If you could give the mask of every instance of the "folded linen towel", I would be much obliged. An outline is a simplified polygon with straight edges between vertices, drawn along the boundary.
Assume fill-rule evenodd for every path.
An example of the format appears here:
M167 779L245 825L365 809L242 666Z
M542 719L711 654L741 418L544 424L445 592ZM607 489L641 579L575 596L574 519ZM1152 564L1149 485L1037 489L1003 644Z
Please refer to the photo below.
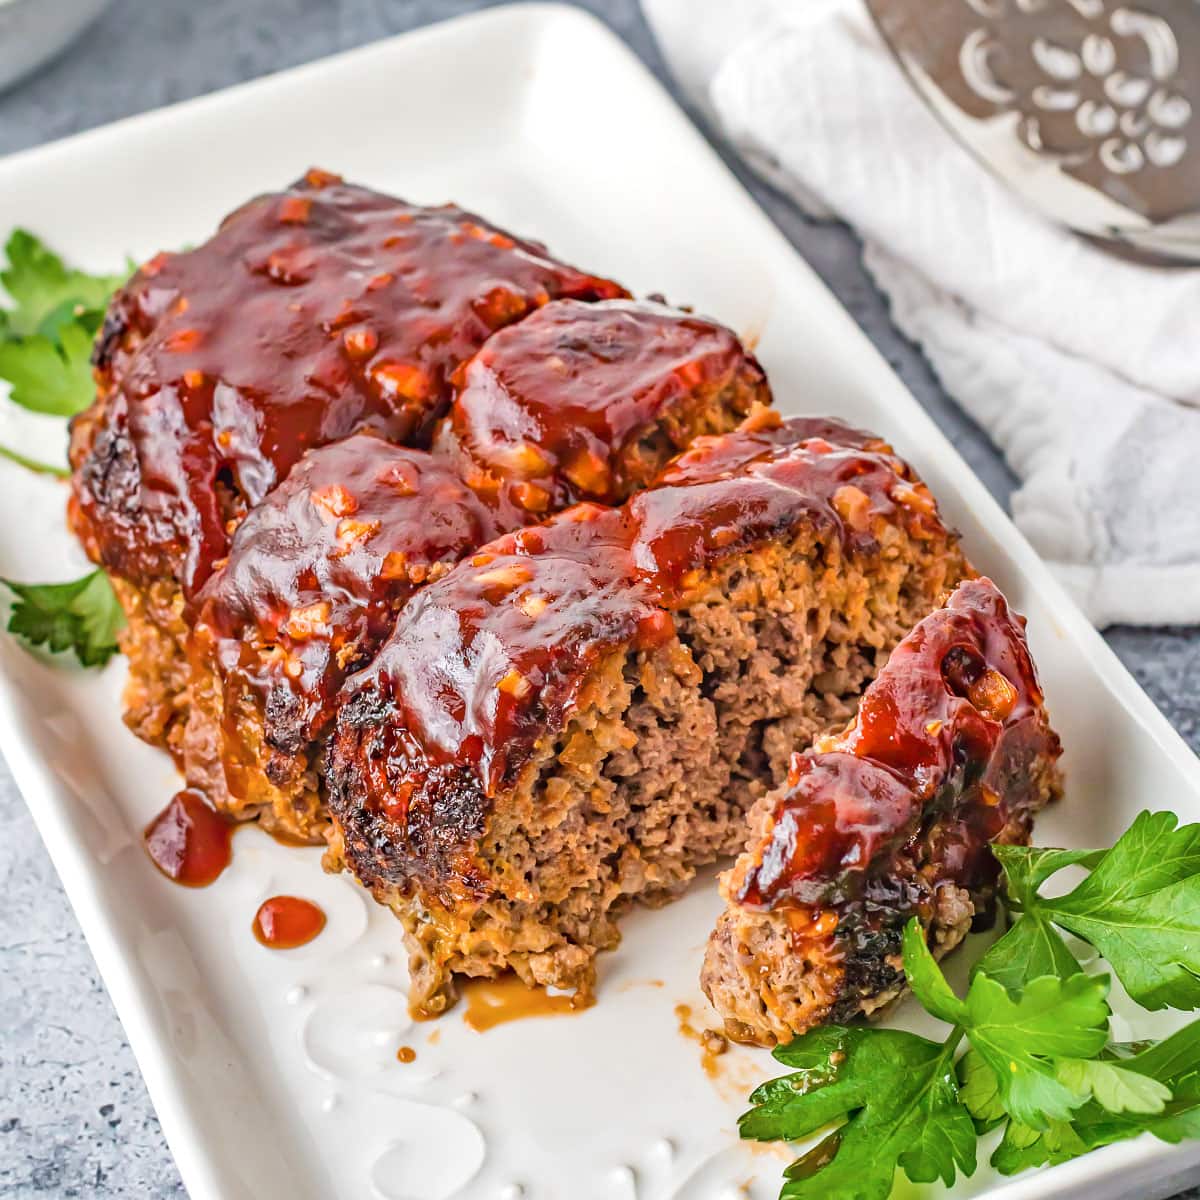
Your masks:
M1095 623L1200 623L1200 270L1145 267L1117 259L1043 219L974 160L940 125L909 86L857 0L642 0L649 20L681 82L750 161L812 214L841 216L863 236L865 265L888 297L897 326L921 346L948 392L986 429L1023 483L1012 497L1013 518Z

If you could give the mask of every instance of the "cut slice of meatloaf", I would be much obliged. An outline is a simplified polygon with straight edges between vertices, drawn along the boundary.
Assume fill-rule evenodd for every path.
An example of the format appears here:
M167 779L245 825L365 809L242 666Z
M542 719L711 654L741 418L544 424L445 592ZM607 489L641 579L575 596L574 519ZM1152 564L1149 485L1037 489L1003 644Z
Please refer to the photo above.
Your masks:
M860 691L904 633L969 569L925 488L885 444L832 421L781 422L765 411L740 432L701 440L666 471L663 482L616 509L585 504L487 545L411 600L373 664L346 682L330 754L331 866L345 865L402 920L411 949L413 1008L430 1015L449 1005L455 975L494 975L511 967L527 982L590 992L595 953L619 940L613 917L633 898L660 904L680 892L700 865L737 850L750 804L787 773L781 730L792 745L849 716Z
M728 905L709 941L701 983L733 1039L773 1046L818 1024L873 1012L903 990L901 933L909 918L918 916L936 953L944 953L960 942L975 918L990 919L998 869L989 843L1028 843L1034 814L1060 793L1058 738L1050 727L1020 618L988 579L968 580L903 640L863 697L856 719L840 734L824 737L792 759L787 781L755 806L750 843L721 884Z
M438 444L457 457L474 485L521 511L541 516L582 500L618 504L654 479L672 456L687 448L697 435L728 432L758 404L770 404L770 392L762 369L731 331L715 322L654 303L617 300L591 304L566 299L548 304L523 321L498 333L465 365L456 398L439 433Z
M494 487L452 442L435 452L401 451L365 434L310 452L236 530L226 564L216 571L201 593L192 651L193 703L183 744L183 767L190 783L203 788L217 807L238 817L260 815L277 830L308 839L318 836L322 825L323 744L332 718L334 696L346 676L366 663L391 628L398 610L420 586L444 572L446 565L503 533L540 519L540 506L518 503L522 492ZM602 401L615 411L609 419L594 418L587 444L590 468L611 495L622 495L642 484L648 459L665 460L664 445L646 446L650 421L669 428L682 440L701 430L731 430L745 409L770 398L761 371L729 330L659 306L603 305L594 320L571 319L576 357L596 370ZM565 425L577 419L579 387L554 387L558 372L545 370L546 340L536 336L503 349L503 362L526 385L521 394L540 414L537 427L524 427L523 452L549 463L566 445ZM561 479L550 497L556 509L583 490L579 480Z
M186 675L176 634L189 623L186 607L228 550L230 531L283 477L304 451L368 427L399 443L423 443L451 398L450 376L495 331L559 296L591 300L625 296L621 286L557 262L539 244L518 239L455 207L421 208L315 170L284 192L257 197L229 216L214 236L195 250L152 258L114 298L96 347L97 400L72 426L73 495L70 520L90 556L124 583L118 590L130 619L122 642L132 666L128 719L135 731L152 740L163 740L179 707L178 681Z
M217 809L240 819L259 817L271 830L305 840L319 840L323 824L320 753L339 687L348 674L365 664L394 624L396 612L421 586L445 573L461 556L502 533L493 511L445 461L422 450L400 447L364 432L307 454L237 529L229 561L204 587L191 640L191 708L182 745L183 770L190 785L200 787Z

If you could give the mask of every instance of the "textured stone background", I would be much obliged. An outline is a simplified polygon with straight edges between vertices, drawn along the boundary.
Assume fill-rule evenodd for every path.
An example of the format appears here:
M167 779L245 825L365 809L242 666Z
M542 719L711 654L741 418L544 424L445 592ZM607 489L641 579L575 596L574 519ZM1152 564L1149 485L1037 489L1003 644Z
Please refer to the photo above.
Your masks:
M4 766L0 761L0 873L5 901L0 909L0 1197L132 1196L145 1200L184 1194L128 1045L43 847ZM486 5L474 0L118 0L96 27L59 61L0 98L0 154L19 149ZM994 492L1006 499L1014 481L983 435L945 397L919 354L893 331L881 299L860 267L857 244L846 230L806 222L766 188L739 172L807 259L813 264ZM1200 750L1200 631L1112 629L1108 640L1193 748ZM586 4L628 40L652 69L663 75L662 63L634 0L587 0Z

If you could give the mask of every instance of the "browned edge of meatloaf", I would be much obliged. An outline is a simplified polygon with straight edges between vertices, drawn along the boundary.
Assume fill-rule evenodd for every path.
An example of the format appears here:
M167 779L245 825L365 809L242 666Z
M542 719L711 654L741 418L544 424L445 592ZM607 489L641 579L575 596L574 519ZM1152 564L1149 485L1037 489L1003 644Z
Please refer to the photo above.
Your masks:
M876 1017L906 993L901 947L903 927L914 914L920 919L935 957L940 958L958 946L977 920L990 920L995 898L993 885L984 883L972 891L940 878L942 867L928 847L945 844L939 835L947 823L944 817L923 820L916 840L917 856L897 858L872 901L870 928L849 922L832 935L820 918L800 908L754 909L732 904L721 914L708 944L701 975L701 987L723 1019L725 1035L735 1042L768 1046L787 1042L804 1030L825 1023L844 1023L859 1015ZM1044 759L1037 762L1033 806L1009 822L994 841L999 844L1029 844L1034 813L1061 795L1061 777L1055 761ZM761 829L767 814L765 802L751 814L751 827Z
M111 574L110 579L127 621L118 634L118 646L129 662L128 678L122 693L123 720L138 737L152 744L164 746L178 759L189 700L190 670L186 653L188 631L181 590L172 580L162 579L141 587Z

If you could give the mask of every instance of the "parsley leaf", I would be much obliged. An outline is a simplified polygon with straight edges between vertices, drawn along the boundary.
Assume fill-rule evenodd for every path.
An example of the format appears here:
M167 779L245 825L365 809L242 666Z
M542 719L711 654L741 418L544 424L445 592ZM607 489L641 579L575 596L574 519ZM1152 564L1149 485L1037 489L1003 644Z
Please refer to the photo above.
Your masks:
M113 275L93 275L67 268L60 258L28 231L19 228L10 235L5 247L6 266L0 273L0 282L15 306L6 312L0 335L6 331L9 337L24 338L39 332L47 333L42 324L56 311L104 310L113 292L125 282L128 273Z
M1011 968L1034 941L1050 936L1044 929L1022 930L1028 920L1061 926L1092 944L1107 961L1133 999L1148 1009L1200 1007L1200 825L1179 826L1175 814L1143 812L1108 852L1035 851L1019 847L994 847L1017 903L1024 913L1010 933L998 941L980 966L990 974L1011 975ZM1043 899L1034 889L1068 861L1092 866L1091 874L1067 896Z
M809 1032L773 1053L778 1060L799 1070L762 1086L750 1097L754 1106L738 1123L743 1138L799 1140L838 1119L845 1122L789 1168L780 1200L814 1197L854 1200L887 1200L898 1168L912 1181L953 1183L958 1170L969 1176L976 1166L976 1133L971 1117L959 1098L953 1062L956 1039L943 1046L904 1031L830 1026Z
M981 1134L1003 1122L1006 1115L1000 1096L997 1077L983 1056L973 1048L969 1048L956 1064L961 1099L974 1119L978 1130Z
M1030 902L1037 902L1037 889L1054 874L1069 866L1079 864L1093 869L1107 852L1103 850L1067 850L1054 848L996 845L991 848L1004 867L1010 908L1021 912Z
M93 397L91 349L111 295L125 280L128 274L92 275L66 267L62 260L26 230L14 230L5 247L6 264L0 271L0 283L14 306L0 309L0 379L11 383L11 401L25 409L55 416L71 416L89 406Z
M1173 1144L1187 1138L1200 1137L1200 1022L1195 1022L1165 1040L1118 1062L1101 1060L1105 1065L1117 1068L1127 1076L1144 1078L1161 1095L1167 1095L1157 1112L1142 1115L1106 1111L1102 1103L1090 1102L1079 1109L1071 1123L1051 1122L1041 1132L1011 1121L990 1161L1003 1174L1010 1175L1029 1168L1062 1162L1102 1146L1150 1132L1161 1140ZM1096 1091L1097 1102L1105 1099L1101 1091ZM1109 1051L1126 1049L1118 1046Z
M1109 1010L1106 1000L1109 980L1104 976L1089 976L1076 972L1065 978L1049 975L1033 979L1015 996L989 975L976 974L963 1001L954 994L928 948L920 924L914 918L904 931L904 966L911 988L929 1012L963 1029L972 1047L997 1076L999 1101L1014 1118L1034 1128L1044 1128L1047 1119L1066 1120L1086 1096L1059 1077L1056 1060L1092 1057L1106 1045Z
M1011 991L1017 991L1033 979L1048 975L1068 976L1080 972L1082 968L1058 932L1036 907L1030 906L974 966L971 977L982 972Z
M1060 1060L1057 1066L1056 1077L1076 1094L1092 1096L1103 1108L1112 1113L1158 1114L1172 1097L1170 1088L1151 1077L1109 1060L1099 1059L1068 1059Z
M101 569L79 579L61 584L26 584L0 579L16 598L8 625L9 631L35 645L44 645L53 652L72 650L84 667L103 666L117 649L116 634L125 618L109 580Z
M0 342L0 377L12 385L10 397L14 403L31 411L58 416L71 416L87 407L94 397L91 357L95 326L89 326L82 318L59 326L55 339L39 333L23 338ZM95 314L84 314L88 320Z
M991 1157L990 1163L1004 1175L1011 1175L1037 1166L1058 1164L1087 1152L1091 1147L1081 1138L1072 1123L1050 1120L1042 1131L1010 1121L1005 1129L1003 1138Z

